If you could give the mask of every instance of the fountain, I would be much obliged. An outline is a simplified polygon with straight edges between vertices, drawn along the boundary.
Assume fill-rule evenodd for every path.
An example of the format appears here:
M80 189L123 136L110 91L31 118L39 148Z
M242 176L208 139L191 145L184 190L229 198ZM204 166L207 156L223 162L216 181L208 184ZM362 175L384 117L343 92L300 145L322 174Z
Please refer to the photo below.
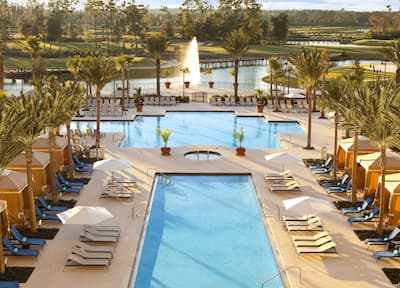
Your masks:
M199 61L198 46L196 37L194 37L190 43L188 47L184 56L183 67L187 67L189 71L189 73L184 75L185 81L190 81L191 85L197 85L201 84L200 66Z

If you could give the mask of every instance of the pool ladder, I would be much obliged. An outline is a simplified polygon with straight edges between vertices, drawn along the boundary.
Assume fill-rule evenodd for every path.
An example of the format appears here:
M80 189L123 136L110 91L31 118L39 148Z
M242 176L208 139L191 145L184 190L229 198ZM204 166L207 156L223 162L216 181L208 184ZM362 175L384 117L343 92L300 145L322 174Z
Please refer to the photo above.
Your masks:
M156 172L157 169L153 167L148 167L146 171L146 175L149 177L152 176L148 173L153 170L154 170L154 173L157 174L158 174L162 176L161 181L165 184L171 184L172 182L171 183L171 178L169 176L162 172Z
M289 266L281 270L276 274L262 282L261 284L261 288L264 288L264 285L270 282L274 279L279 276L284 272L291 269L298 269L299 271L299 284L301 284L302 280L302 271L300 266Z

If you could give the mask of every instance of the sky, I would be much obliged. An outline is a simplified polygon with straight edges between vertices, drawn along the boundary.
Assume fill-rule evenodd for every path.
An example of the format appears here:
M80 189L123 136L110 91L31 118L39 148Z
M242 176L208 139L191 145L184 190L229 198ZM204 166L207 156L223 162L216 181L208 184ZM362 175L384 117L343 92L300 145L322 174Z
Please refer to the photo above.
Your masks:
M268 1L262 0L258 2L263 4L264 9L279 10L298 10L311 9L334 10L338 10L343 9L349 11L387 11L386 5L391 5L393 11L398 11L400 6L400 0L357 0L353 1L345 0L323 0L319 1L305 0L289 0L285 1L271 0ZM141 3L152 8L159 8L162 6L166 6L172 8L178 8L183 2L183 0L171 0L167 1L163 0L136 0L136 3ZM23 4L27 2L24 0L9 0L9 2ZM215 0L211 0L212 3L219 3ZM79 0L83 3L87 1L84 0ZM117 3L122 0L116 0ZM42 1L46 2L46 0L38 0Z

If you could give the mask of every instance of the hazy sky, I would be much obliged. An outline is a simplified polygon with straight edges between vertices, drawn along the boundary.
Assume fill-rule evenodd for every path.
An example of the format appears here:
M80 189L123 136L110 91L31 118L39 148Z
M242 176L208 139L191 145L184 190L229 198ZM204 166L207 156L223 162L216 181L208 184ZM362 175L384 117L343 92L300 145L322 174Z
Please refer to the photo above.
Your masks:
M258 3L263 3L264 9L279 10L294 9L298 10L311 9L331 9L338 10L342 9L346 10L365 11L379 11L386 10L386 5L391 5L393 11L398 11L400 4L398 0L355 0L351 1L347 0L324 0L320 1L304 0L291 0L283 1L273 0L265 1L263 0ZM158 0L136 0L137 3L142 3L151 8L158 8L162 6L173 7L179 7L183 2L183 0L172 0L168 1ZM24 4L26 0L8 0L11 2L22 4ZM214 3L218 3L216 0L210 0ZM84 0L80 0L81 3L87 2ZM116 0L117 3L122 0ZM45 2L47 0L39 0Z

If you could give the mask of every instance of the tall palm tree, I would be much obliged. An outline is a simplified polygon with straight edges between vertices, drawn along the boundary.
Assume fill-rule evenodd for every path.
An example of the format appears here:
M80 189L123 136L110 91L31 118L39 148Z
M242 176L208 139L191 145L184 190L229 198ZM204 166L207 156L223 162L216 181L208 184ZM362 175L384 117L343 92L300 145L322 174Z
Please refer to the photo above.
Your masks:
M37 75L36 74L36 63L38 55L39 52L41 48L40 43L40 37L38 36L29 36L26 40L24 44L23 49L30 54L32 63L32 79L35 80Z
M145 37L144 42L144 46L146 50L156 62L156 86L157 96L160 96L160 85L161 63L161 57L166 53L169 46L169 43L166 36L165 35L160 33L155 33L157 34L150 34Z
M234 30L226 35L224 40L223 47L226 51L232 55L234 63L234 68L233 72L234 76L234 96L236 100L238 96L238 77L239 65L240 57L248 51L248 46L249 40L246 34L242 31Z
M395 81L396 85L400 85L400 39L393 41L392 40L391 47L385 47L382 51L383 54L386 59L390 61L396 66Z
M133 59L134 58L127 55L122 55L116 58L116 66L117 70L121 73L122 91L122 95L121 106L122 111L125 111L125 98L130 96L129 95L129 81L128 77L129 65ZM126 87L125 85L126 82ZM125 93L126 90L126 95Z
M76 56L67 58L67 64L68 70L72 73L75 84L79 82L79 75L80 71L81 61L80 55L76 55ZM77 115L78 117L81 116L80 113L79 108L77 111Z
M22 143L24 148L27 166L27 183L28 183L26 199L28 199L28 202L30 214L30 228L31 232L36 232L37 228L36 215L34 207L35 203L33 187L34 187L33 179L32 166L33 155L32 148L34 142L39 137L40 133L45 127L46 118L45 117L43 103L42 99L35 94L31 95L26 95L22 93L18 96L12 96L8 98L6 103L9 107L9 114L15 119L13 127L15 131L16 135L15 134L16 139Z
M104 56L100 52L96 51L94 55L85 57L82 61L82 72L85 79L88 85L92 85L96 87L96 131L95 135L96 141L96 158L99 159L100 137L100 127L101 105L101 91L107 83L113 80L116 72L115 62L108 57Z
M312 114L314 97L312 91L317 87L318 81L323 74L326 68L326 64L324 59L324 55L317 49L313 49L309 53L303 48L301 52L291 56L287 59L294 65L293 73L297 76L299 83L304 87L306 91L306 95L308 102L308 118L307 139L307 143L305 149L313 149L311 142Z
M279 62L278 58L274 57L273 57L269 59L270 73L270 94L272 98L272 89L273 83L275 86L275 101L274 110L275 112L279 111L278 102L279 102L278 97L277 87L278 77L281 75L282 71L282 67L283 67L281 62Z
M381 185L379 189L379 199L380 209L378 226L377 231L378 236L382 236L384 219L387 213L387 204L385 192L386 152L387 148L391 145L399 147L400 143L400 121L398 120L400 115L398 106L400 103L400 88L394 81L384 82L379 81L368 86L366 85L358 86L357 101L357 107L361 120L363 130L370 140L380 148L380 153L381 161L380 163Z

